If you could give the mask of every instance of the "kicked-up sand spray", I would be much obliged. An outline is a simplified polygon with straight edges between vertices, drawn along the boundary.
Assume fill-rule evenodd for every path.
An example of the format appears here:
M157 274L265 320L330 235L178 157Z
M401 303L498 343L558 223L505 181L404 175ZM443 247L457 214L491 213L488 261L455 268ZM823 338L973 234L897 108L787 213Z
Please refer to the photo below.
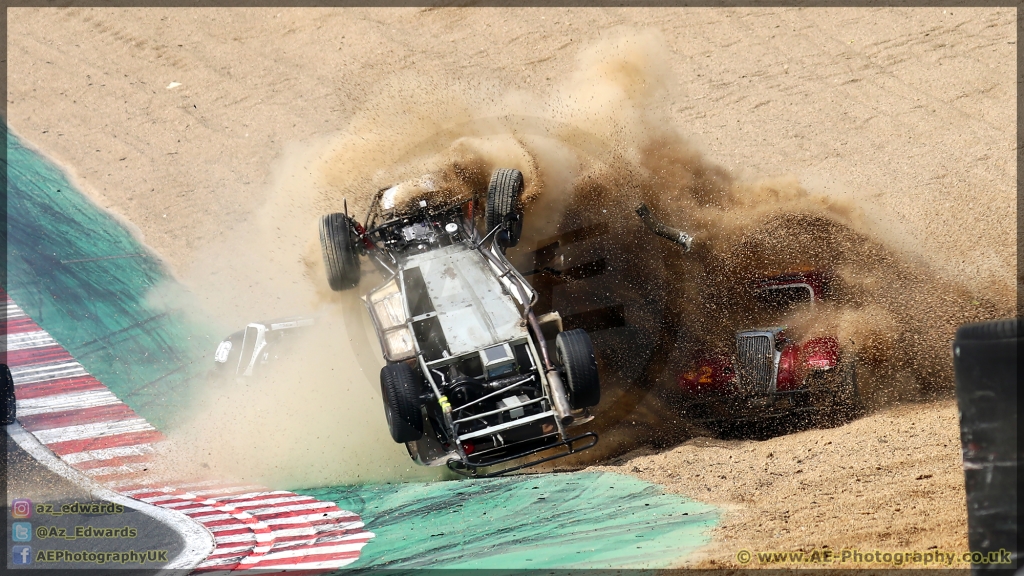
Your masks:
M687 423L662 400L695 353L729 342L735 331L769 322L786 324L795 338L832 333L857 351L861 386L870 405L896 401L952 386L948 346L957 324L1010 314L1015 304L1012 279L981 292L969 283L951 280L902 242L898 249L890 239L899 232L882 230L854 200L815 193L790 176L741 180L697 151L668 112L669 90L662 42L652 33L627 33L583 50L577 68L562 86L547 95L505 91L498 85L425 76L397 76L337 135L288 152L278 166L275 187L255 220L235 231L190 273L191 283L210 305L239 324L255 309L263 316L321 311L336 318L329 342L354 342L351 353L324 353L308 361L350 382L336 389L338 402L300 401L295 411L327 411L346 401L364 409L379 426L356 419L337 422L331 441L343 446L387 445L374 372L363 365L381 362L375 341L342 310L365 313L352 296L328 291L315 228L319 215L347 208L361 221L378 189L427 174L439 184L433 194L479 199L494 168L511 167L522 170L526 180L524 241L509 255L520 268L545 267L574 272L557 278L530 277L546 295L542 305L582 319L594 329L605 392L593 425L605 438L595 457L645 444L669 444L689 434ZM832 269L838 280L835 300L810 314L798 311L772 319L745 302L745 283L756 276L804 268ZM690 254L648 232L633 211L645 202L661 219L694 235L696 247ZM314 414L279 419L283 447L322 442L323 423ZM292 453L294 470L314 470L321 453L305 457ZM243 421L250 420L259 403L230 402ZM298 392L276 396L279 410L304 397ZM374 281L369 273L358 291ZM353 460L350 472L367 463Z

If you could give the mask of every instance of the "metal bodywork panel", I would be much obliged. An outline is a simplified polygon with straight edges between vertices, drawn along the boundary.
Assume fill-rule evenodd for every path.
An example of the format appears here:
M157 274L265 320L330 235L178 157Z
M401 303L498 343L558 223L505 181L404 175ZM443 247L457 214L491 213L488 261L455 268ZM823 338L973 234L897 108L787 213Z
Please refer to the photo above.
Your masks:
M484 257L466 244L458 244L411 257L402 265L404 269L418 267L424 280L428 294L447 341L449 354L456 356L526 336L526 327L522 325L522 315L513 300L504 290Z

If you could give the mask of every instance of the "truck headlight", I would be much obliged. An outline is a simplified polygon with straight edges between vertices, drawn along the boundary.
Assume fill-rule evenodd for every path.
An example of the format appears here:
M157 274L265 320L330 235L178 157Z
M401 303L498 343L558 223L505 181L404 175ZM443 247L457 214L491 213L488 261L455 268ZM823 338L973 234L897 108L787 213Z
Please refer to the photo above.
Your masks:
M384 333L385 352L389 360L396 361L408 358L414 356L414 348L413 337L408 327L403 327Z
M395 279L380 289L369 295L370 304L381 330L387 330L405 324L406 320L403 299Z
M405 311L403 295L395 278L366 297L366 302L376 324L381 340L385 355L389 361L397 361L412 358L415 354L415 346L413 334L406 325L407 317Z

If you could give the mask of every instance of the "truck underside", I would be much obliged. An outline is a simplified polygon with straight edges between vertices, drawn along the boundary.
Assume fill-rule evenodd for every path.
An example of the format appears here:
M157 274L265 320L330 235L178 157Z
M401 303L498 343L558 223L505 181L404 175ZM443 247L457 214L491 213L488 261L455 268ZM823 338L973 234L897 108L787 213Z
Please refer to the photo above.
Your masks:
M405 443L411 457L420 465L446 465L459 472L478 476L500 474L589 448L598 440L592 432L569 438L565 428L588 417L586 407L572 408L562 378L567 369L551 362L544 333L553 334L559 342L573 339L561 333L557 313L545 318L543 327L531 310L537 294L503 255L519 215L499 221L484 237L477 233L472 204L428 206L425 200L400 212L387 209L388 190L383 190L367 219L366 230L349 218L352 244L371 258L386 281L363 297L389 364L382 370L382 392L394 440ZM476 469L506 465L487 475ZM507 170L495 173L506 181L511 173ZM588 360L595 363L591 347ZM327 248L324 261L331 263ZM596 387L596 363L592 375Z

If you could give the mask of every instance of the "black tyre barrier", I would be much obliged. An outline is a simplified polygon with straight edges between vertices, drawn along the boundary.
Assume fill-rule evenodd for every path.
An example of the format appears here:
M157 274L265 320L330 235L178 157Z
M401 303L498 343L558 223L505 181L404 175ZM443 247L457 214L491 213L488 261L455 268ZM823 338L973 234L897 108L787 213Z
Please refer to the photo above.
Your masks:
M12 375L7 364L0 364L0 425L8 425L14 423L16 419L16 408L15 389Z
M1011 551L1014 571L1020 565L1017 514L1017 465L1020 455L1017 439L1017 353L1022 320L1018 318L965 325L958 328L953 346L957 401L959 406L968 516L969 547L972 552ZM971 567L974 572L990 568L1007 569L1012 566L975 564Z

